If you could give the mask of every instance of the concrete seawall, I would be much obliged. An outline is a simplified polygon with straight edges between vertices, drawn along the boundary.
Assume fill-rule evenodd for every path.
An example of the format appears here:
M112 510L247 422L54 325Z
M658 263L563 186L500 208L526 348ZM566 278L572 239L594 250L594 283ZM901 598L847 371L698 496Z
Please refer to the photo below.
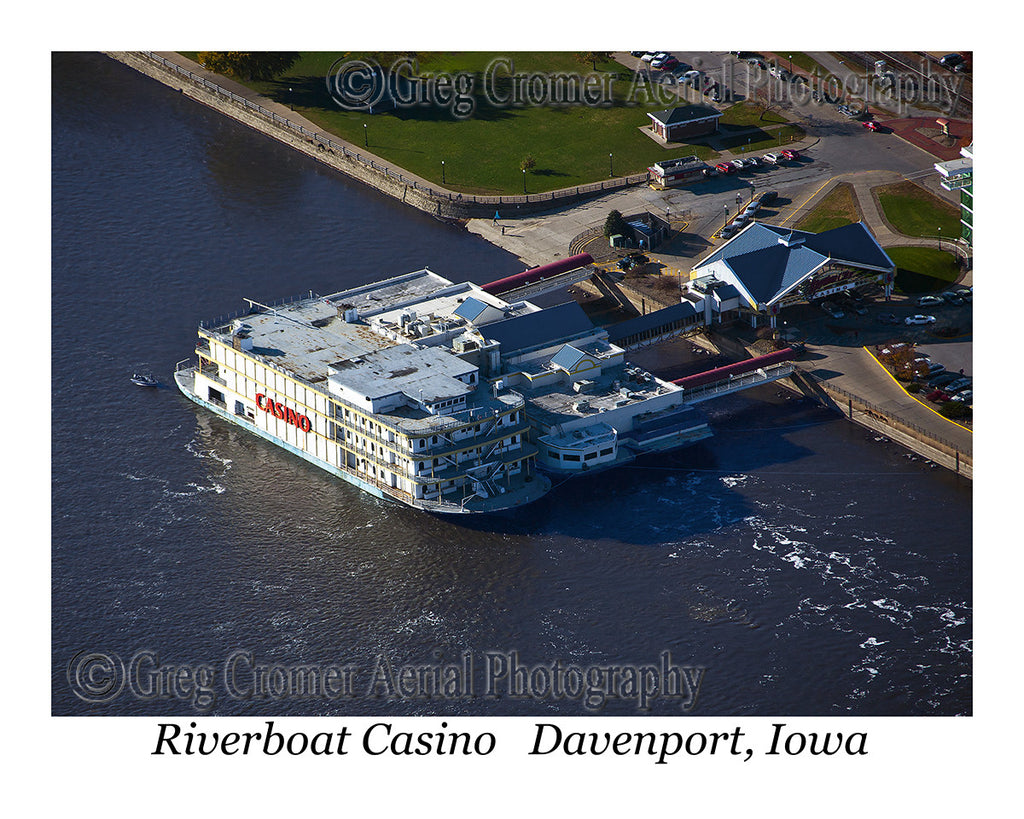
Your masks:
M577 202L646 181L646 175L619 179L539 194L488 197L472 196L440 189L400 168L389 167L379 158L335 136L316 132L312 124L307 128L268 109L273 104L247 89L244 98L197 74L184 66L146 52L112 52L103 52L109 57L144 74L181 93L402 202L441 219L456 220L475 218L491 218L499 208L503 218L538 213L571 205Z

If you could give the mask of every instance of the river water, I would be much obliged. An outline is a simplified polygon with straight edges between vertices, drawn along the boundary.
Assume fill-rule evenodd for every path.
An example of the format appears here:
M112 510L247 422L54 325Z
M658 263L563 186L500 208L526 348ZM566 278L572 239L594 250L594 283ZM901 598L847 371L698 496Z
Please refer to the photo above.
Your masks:
M447 714L952 715L972 712L972 485L821 409L766 388L706 404L716 435L694 448L617 471L566 483L539 502L506 517L465 520L435 517L375 498L203 411L173 389L173 365L193 352L197 322L241 308L243 297L266 301L307 291L327 292L426 267L454 280L484 282L522 269L517 259L469 234L380 196L100 55L62 54L53 57L52 240L52 712L58 715L194 715ZM135 370L151 370L164 384L159 390L138 389L127 380ZM636 691L655 681L662 696L645 699ZM303 689L300 680L319 679L321 689Z

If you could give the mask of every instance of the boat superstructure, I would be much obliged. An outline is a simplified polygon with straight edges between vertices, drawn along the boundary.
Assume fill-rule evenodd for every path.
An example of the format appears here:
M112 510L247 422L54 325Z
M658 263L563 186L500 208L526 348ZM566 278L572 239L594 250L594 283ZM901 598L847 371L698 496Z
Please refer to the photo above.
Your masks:
M520 506L544 495L552 485L547 473L563 475L624 463L645 452L679 446L712 434L701 414L683 404L683 390L629 365L603 329L594 326L574 301L544 310L526 301L510 303L472 283L454 283L426 269L326 296L311 294L268 305L251 300L243 312L199 325L195 365L177 367L176 381L184 394L201 405L379 497L389 497L417 508L444 513L488 512Z

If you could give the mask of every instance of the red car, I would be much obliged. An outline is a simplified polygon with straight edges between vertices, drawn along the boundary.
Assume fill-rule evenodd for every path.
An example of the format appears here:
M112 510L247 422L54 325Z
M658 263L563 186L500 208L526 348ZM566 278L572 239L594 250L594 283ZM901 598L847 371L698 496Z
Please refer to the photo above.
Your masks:
M729 174L735 172L736 168L729 162L722 162L715 166L718 171L723 174Z
M862 123L863 127L864 127L872 131L878 131L880 128L880 124L872 120L869 120Z
M674 68L679 65L678 59L673 56L669 56L663 61L657 67L662 70L670 70Z
M799 151L790 149L784 149L781 153L782 157L786 159L792 161L797 160L801 157Z

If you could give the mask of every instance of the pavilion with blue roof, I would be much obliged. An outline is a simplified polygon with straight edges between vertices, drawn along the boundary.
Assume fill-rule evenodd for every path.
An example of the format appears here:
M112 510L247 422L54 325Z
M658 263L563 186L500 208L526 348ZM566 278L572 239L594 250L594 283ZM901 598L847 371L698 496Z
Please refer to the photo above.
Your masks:
M757 326L759 316L767 316L773 328L781 308L800 301L812 301L870 281L884 284L886 298L890 295L896 267L862 221L818 233L796 230L754 221L730 240L714 250L693 268L692 278L714 277L717 281L734 286L739 293L743 313L750 315L752 326Z

